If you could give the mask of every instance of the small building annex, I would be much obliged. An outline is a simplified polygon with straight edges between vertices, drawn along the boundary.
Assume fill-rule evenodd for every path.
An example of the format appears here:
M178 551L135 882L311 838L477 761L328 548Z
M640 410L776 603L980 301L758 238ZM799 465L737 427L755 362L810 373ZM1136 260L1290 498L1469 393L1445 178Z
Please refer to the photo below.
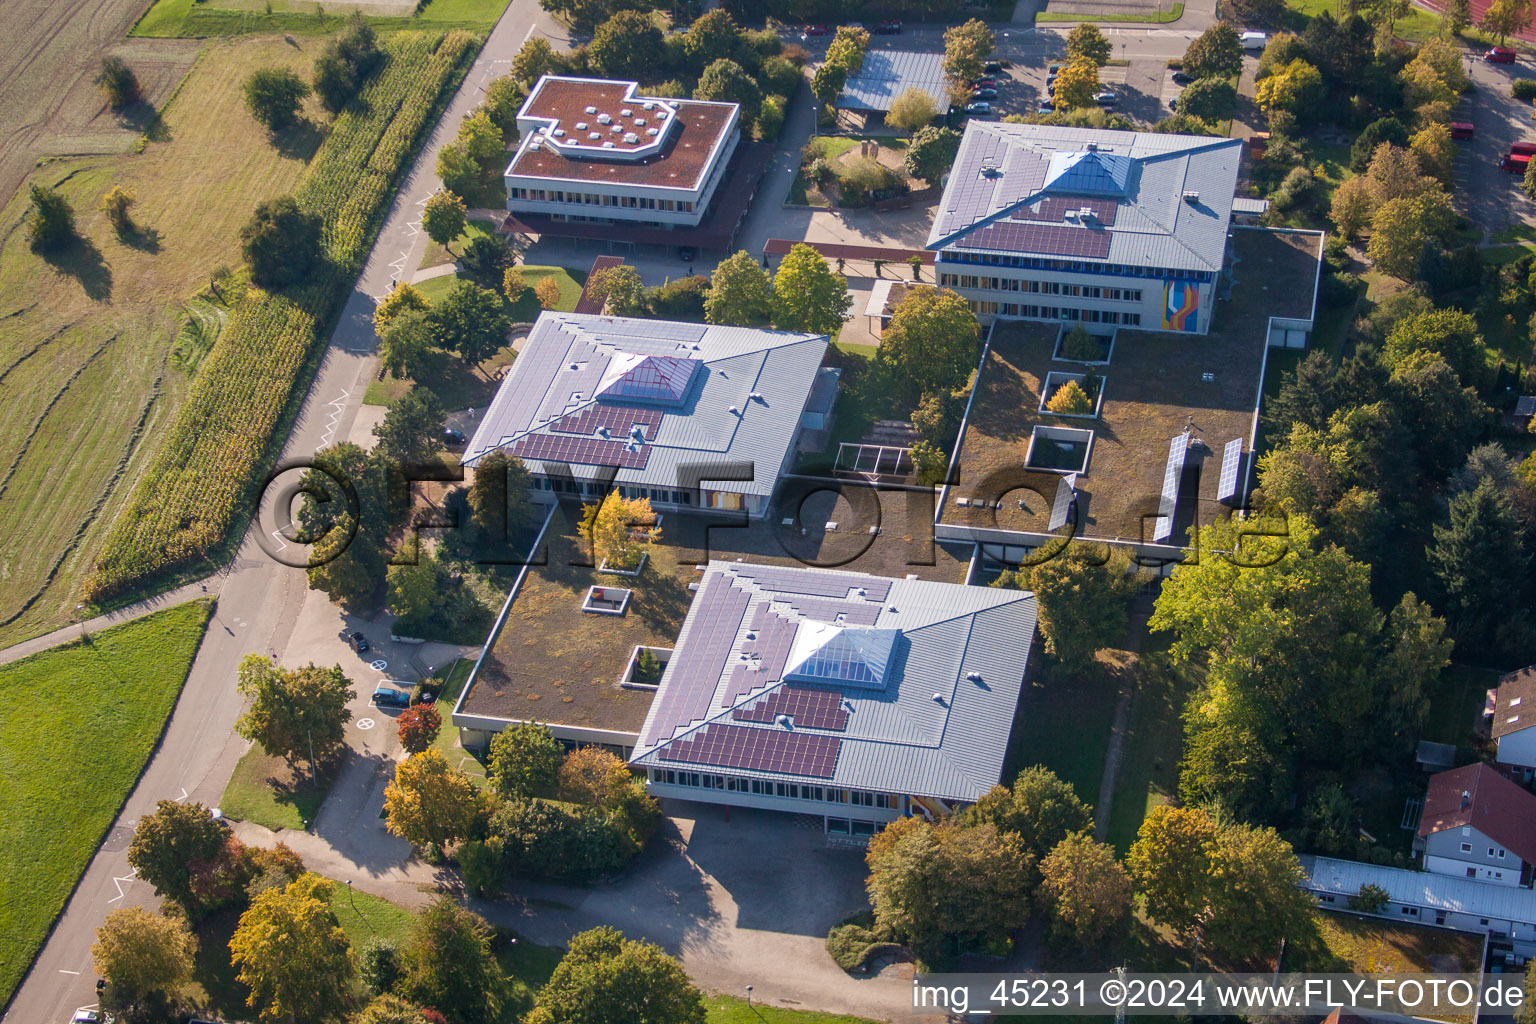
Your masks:
M836 101L836 107L847 110L871 113L888 113L894 100L908 89L916 89L928 94L940 116L950 110L950 88L944 68L943 53L878 50L867 51L859 70L850 75Z
M738 104L643 95L637 82L545 75L536 84L516 117L522 141L504 173L508 210L516 214L544 215L558 221L587 221L641 225L653 228L697 227L703 220L740 139Z
M939 282L965 296L984 323L998 316L1052 321L1204 334L1209 331L1218 283L1224 269L1242 141L1193 136L972 121L967 127L926 245L936 251Z
M793 458L806 407L828 343L826 336L712 325L549 312L542 313L464 452L461 462L472 467L489 452L502 448L525 462L533 479L534 497L549 505L559 493L596 497L617 489L623 497L647 497L656 509L689 508L743 510L755 517L763 516L778 479Z
M1434 775L1430 780L1414 847L1422 850L1426 871L1506 886L1530 886L1533 866L1536 862L1536 797L1490 766L1480 762Z
M645 721L630 763L645 772L653 795L807 814L823 818L829 833L868 837L886 823L908 814L939 814L974 801L1001 781L1004 755L1027 664L1036 618L1035 598L1028 592L810 568L791 568L714 560L707 567Z

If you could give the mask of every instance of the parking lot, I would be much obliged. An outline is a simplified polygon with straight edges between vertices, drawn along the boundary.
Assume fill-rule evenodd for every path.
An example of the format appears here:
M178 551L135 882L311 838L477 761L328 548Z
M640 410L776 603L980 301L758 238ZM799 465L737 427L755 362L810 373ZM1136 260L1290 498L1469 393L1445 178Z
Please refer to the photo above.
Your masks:
M1521 192L1519 176L1500 170L1497 163L1515 141L1536 139L1536 126L1532 122L1532 103L1510 96L1511 83L1520 78L1536 78L1536 71L1528 61L1511 65L1494 65L1469 57L1468 71L1475 88L1464 95L1454 119L1473 123L1476 133L1473 139L1460 142L1455 169L1455 193L1458 203L1474 226L1483 230L1483 242L1495 241L1494 236L1536 224L1536 205Z

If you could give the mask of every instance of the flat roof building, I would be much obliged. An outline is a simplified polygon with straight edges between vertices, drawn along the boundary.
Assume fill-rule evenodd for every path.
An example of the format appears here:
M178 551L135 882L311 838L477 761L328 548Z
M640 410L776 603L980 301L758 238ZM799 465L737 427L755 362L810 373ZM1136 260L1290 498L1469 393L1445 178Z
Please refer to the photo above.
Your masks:
M998 316L1083 324L1105 332L1117 324L1151 330L1204 334L1210 330L1217 283L1223 273L1242 141L1181 135L973 121L968 124L926 246L937 251L938 282L964 295L984 322Z
M637 82L545 75L535 85L516 118L522 140L504 174L508 211L563 221L618 223L657 228L698 226L704 218L740 138L739 109L737 104L644 95Z
M944 69L943 53L876 50L868 50L859 71L849 76L836 102L836 106L842 109L866 112L888 112L893 101L910 87L928 93L940 115L950 110L949 86Z
M657 509L712 508L763 516L778 480L793 458L808 400L829 341L825 336L726 326L545 311L541 314L460 460L471 467L492 450L503 449L524 461L533 477L534 497L549 504L561 493L595 497L616 489L625 497L647 497Z

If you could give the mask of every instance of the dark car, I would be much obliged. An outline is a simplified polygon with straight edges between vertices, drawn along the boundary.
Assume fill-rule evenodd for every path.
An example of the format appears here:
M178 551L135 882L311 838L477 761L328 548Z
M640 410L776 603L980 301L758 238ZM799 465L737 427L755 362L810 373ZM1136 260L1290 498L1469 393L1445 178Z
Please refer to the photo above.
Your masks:
M696 247L692 246L681 246L679 249L679 256L682 261L687 262L691 262L696 258L698 251Z
M877 34L900 34L903 28L902 21L895 19L885 19L877 22L874 31Z
M404 691L388 685L380 684L374 691L372 701L373 705L382 708L407 708L410 704L410 695L408 691Z
M978 88L972 91L972 100L991 100L997 98L999 92L994 88Z
M354 649L359 653L367 652L370 648L370 645L365 635L359 631L355 631L349 635L349 640Z
M1175 71L1172 75L1172 80L1175 84L1182 85L1186 85L1190 84L1195 80L1193 76L1183 71Z
M967 115L983 117L991 116L992 108L989 102L972 102L965 106L964 111Z
M445 428L444 433L445 443L450 447L459 447L465 445L467 440L465 435L461 432L452 428Z
M1054 112L1054 104L1050 99L1040 101L1038 105L1037 112L1041 114L1048 114Z
M1112 107L1117 103L1118 99L1117 95L1112 90L1104 90L1096 95L1094 98L1096 104L1101 107Z
M1169 98L1168 105L1171 110L1176 110L1178 103L1178 97Z
M1052 63L1048 65L1047 70L1048 77L1055 77L1061 69L1063 65L1060 63Z
M1488 50L1483 54L1483 58L1486 62L1495 63L1514 64L1518 58L1515 50L1505 47L1497 46Z
M983 66L984 73L991 74L1001 73L1004 66L1000 61L988 61Z
M804 34L808 36L824 36L829 34L829 28L824 24L811 24L804 27Z

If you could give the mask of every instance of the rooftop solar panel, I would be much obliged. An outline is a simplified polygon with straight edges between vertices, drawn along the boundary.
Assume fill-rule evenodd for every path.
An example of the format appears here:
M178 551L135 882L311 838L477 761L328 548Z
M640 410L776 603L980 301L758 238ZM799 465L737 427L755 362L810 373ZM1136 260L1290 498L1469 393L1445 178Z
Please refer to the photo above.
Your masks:
M1094 220L1107 227L1113 226L1119 204L1111 200L1077 197L1045 196L1010 214L1010 218L1015 220L1062 224L1068 210L1092 209Z
M707 580L696 596L689 626L690 657L675 668L658 696L654 719L657 737L669 736L679 727L702 720L709 713L711 698L733 648L751 596L748 592L733 585L727 577L717 576Z
M1098 228L1016 221L1004 219L978 228L956 244L960 248L974 248L1100 259L1108 258L1111 242L1110 232Z
M1188 452L1188 434L1180 433L1171 439L1159 507L1159 516L1153 535L1154 541L1166 541L1171 535L1182 473Z
M1242 454L1243 439L1239 437L1228 442L1224 448L1217 499L1226 500L1236 497L1238 482L1238 472Z
M1073 498L1075 494L1075 486L1076 474L1069 474L1059 480L1057 489L1054 499L1048 527L1048 531L1055 531L1066 523Z
M791 715L795 729L810 728L842 731L846 729L849 716L840 694L830 690L818 690L786 686L775 690L748 706L734 709L733 716L734 720L762 723L773 723L780 714Z
M563 416L547 425L549 430L558 432L585 435L592 434L602 426L620 437L627 437L632 427L637 424L644 425L646 439L655 439L663 418L663 413L657 409L644 407L594 403L581 411Z
M864 601L850 602L827 601L808 599L796 599L790 607L807 618L828 622L833 622L837 620L838 615L842 615L846 623L861 625L874 625L880 614L881 606Z
M596 438L535 433L524 436L512 446L511 453L519 458L565 462L584 465L615 466L622 468L644 469L648 461L650 452L649 445L630 450L623 442Z
M739 575L750 579L763 589L778 593L789 593L843 599L848 597L851 585L846 577L790 568L753 566L733 570ZM889 593L890 581L871 577L859 585L865 592L866 600L883 603Z
M712 723L660 749L659 755L662 760L831 779L834 774L841 743L838 738L828 735Z

